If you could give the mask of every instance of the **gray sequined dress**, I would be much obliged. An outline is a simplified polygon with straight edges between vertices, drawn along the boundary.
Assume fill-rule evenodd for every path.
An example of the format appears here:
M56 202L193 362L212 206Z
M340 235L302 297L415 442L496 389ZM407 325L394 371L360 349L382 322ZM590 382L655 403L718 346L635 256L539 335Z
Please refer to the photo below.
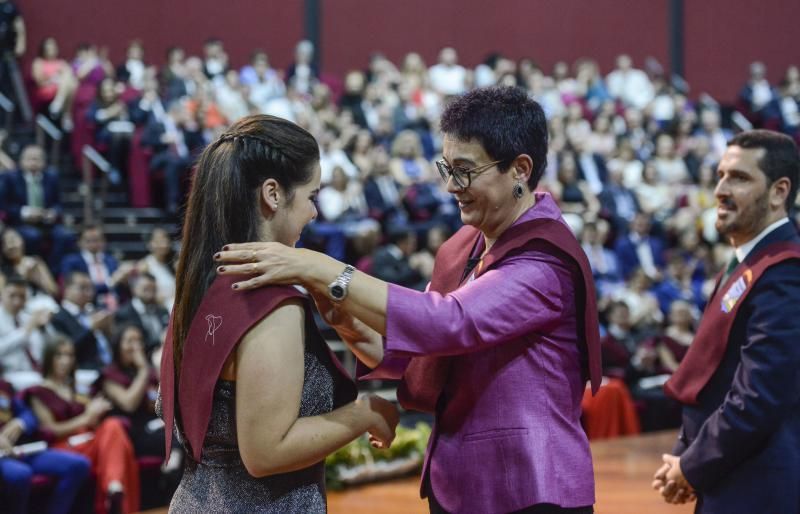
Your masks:
M177 514L248 513L326 513L326 502L324 463L320 462L302 470L259 478L255 478L248 473L241 459L237 442L235 407L236 382L219 380L215 387L211 416L202 451L201 463L195 462L187 450L183 477L170 505L169 512ZM307 338L305 345L304 370L305 374L301 397L299 417L307 417L326 413L354 399L356 394L355 386L334 362L335 357L329 352L312 321L306 330ZM307 311L307 319L311 320L311 313Z

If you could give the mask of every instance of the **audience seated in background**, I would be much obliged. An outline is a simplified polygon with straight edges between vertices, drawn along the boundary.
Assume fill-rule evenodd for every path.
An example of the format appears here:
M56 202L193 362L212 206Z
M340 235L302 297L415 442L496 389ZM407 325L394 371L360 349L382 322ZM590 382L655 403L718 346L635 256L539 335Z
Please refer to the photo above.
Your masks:
M87 273L79 271L72 271L64 278L64 293L60 310L52 317L52 323L55 329L74 343L74 356L78 368L98 370L111 363L112 357L111 349L108 339L113 329L113 312L103 307L96 308L91 302L95 296L95 289Z
M89 275L97 296L96 301L112 311L116 309L121 290L127 279L135 270L134 264L126 262L121 264L111 255L105 252L106 240L101 225L88 224L81 229L78 241L79 252L64 256L61 262L60 275L62 281L70 272L79 271Z
M98 478L94 504L94 511L99 514L112 513L130 513L138 510L140 499L138 467L131 441L120 418L105 416L112 408L112 403L100 396L89 398L78 393L75 387L75 349L68 340L60 339L48 345L45 349L43 360L43 370L44 380L42 385L30 387L24 391L24 396L39 421L40 429L50 435L52 447L78 453L90 459L93 474Z
M3 512L11 514L25 514L29 512L28 506L31 499L32 479L34 475L43 475L53 479L55 484L47 502L38 502L45 507L44 514L66 514L70 512L77 495L90 472L90 461L81 455L62 450L44 449L17 456L12 454L14 447L18 445L33 442L38 428L38 420L30 409L15 393L13 386L7 381L0 379L0 482L3 486L0 491L0 500Z
M26 145L20 155L18 169L0 176L0 211L4 211L7 223L18 231L25 241L25 245L29 252L48 258L52 265L56 263L58 258L68 250L72 243L73 234L60 224L62 209L58 173L54 170L48 169L44 149L37 145ZM48 252L43 252L49 245Z
M148 355L156 348L162 345L169 320L169 311L157 301L157 284L155 278L148 273L140 273L132 279L132 291L133 295L130 301L114 313L114 322L116 326L133 325L137 326L142 332L144 340L144 347Z

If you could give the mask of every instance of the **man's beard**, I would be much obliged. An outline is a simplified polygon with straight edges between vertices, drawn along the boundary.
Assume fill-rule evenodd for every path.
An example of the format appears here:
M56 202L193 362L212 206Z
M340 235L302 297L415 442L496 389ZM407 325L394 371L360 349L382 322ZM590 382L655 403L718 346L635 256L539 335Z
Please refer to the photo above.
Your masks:
M735 219L726 225L720 223L719 217L714 225L721 236L728 238L752 232L754 236L760 231L756 229L768 218L769 212L769 201L768 194L764 194L758 198L753 205L742 207L731 200L726 202L727 205L734 208Z

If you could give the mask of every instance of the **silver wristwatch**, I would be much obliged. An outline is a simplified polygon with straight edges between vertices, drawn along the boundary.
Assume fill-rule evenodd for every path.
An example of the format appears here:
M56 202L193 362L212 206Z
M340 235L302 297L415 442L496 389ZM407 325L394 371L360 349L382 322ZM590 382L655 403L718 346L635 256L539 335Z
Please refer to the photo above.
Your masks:
M340 302L347 296L349 284L355 271L354 267L350 265L346 265L344 269L332 283L328 287L329 297L335 302Z

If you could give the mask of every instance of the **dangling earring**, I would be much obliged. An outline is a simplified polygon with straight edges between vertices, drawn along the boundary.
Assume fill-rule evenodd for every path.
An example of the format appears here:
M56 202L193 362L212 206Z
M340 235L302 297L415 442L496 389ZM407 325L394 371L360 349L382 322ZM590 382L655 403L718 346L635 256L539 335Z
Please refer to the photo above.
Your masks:
M524 194L524 190L522 185L520 181L517 181L513 187L512 191L513 197L517 200L521 199L522 198Z

